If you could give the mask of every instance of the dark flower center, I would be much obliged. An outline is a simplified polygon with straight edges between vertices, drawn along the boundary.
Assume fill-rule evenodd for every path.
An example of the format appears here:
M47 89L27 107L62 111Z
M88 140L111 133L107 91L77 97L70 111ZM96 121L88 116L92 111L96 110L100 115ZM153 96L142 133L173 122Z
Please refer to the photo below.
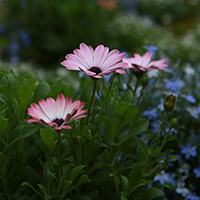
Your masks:
M58 126L61 126L63 124L64 120L63 119L59 119L57 118L52 121L56 123L57 123Z
M95 73L96 73L96 75L100 73L101 71L102 70L98 67L95 66L89 69L91 70L88 71L91 71Z

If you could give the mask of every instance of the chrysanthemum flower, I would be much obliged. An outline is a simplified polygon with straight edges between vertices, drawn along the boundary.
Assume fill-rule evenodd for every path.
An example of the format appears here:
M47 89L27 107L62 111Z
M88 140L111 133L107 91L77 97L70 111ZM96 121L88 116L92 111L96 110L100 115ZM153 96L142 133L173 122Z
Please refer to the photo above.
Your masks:
M102 75L106 75L110 74L114 72L122 74L123 74L127 73L122 69L126 69L127 65L128 64L120 61L125 57L125 53L119 53L119 51L115 49L110 52L109 53L109 48L102 45L97 46L95 50L90 46L88 46L84 43L80 43L80 49L76 49L72 52L75 54L67 54L65 58L67 59L60 63L62 65L66 67L66 69L71 70L76 70L85 72L88 75L95 79L103 78L102 77Z
M29 123L41 123L46 124L52 127L56 130L67 129L71 129L71 126L67 125L70 122L76 119L85 117L88 115L84 115L82 114L86 112L86 110L81 110L85 104L79 100L77 100L72 103L72 101L71 97L67 97L65 98L63 94L59 94L57 97L56 101L52 98L51 97L47 98L47 100L42 99L39 101L39 105L35 103L32 103L30 108L29 106L28 110L28 114L33 118L26 121Z
M128 63L129 68L133 70L135 72L146 72L147 70L154 69L164 70L164 68L168 66L166 63L168 61L167 59L163 59L150 62L152 56L152 52L148 51L142 56L136 53L135 52L134 57L128 58L124 58L123 61L124 62Z

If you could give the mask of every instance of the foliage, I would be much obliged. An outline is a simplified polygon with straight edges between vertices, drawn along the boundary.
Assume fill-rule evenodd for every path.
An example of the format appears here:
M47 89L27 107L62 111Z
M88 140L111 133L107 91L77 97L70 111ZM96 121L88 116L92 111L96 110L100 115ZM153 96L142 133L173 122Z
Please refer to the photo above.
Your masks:
M92 80L85 76L81 78L74 73L73 77L67 76L63 79L56 76L57 72L52 72L40 79L34 75L33 71L14 70L9 66L4 68L2 63L0 77L1 125L1 164L0 168L1 172L1 182L3 189L0 194L2 199L72 199L133 199L154 199L159 196L163 195L162 186L154 181L154 177L162 171L175 158L169 155L171 150L167 149L163 151L164 144L173 138L166 131L166 136L162 138L159 136L165 126L166 120L163 121L159 134L150 132L148 119L142 116L142 112L132 103L133 95L131 89L123 89L123 84L126 78L119 75L115 78L115 83L107 99L106 107L102 109L102 103L105 102L105 96L108 88L108 84L104 78L98 82L98 89L96 98L88 125L85 125L86 120L82 119L71 123L73 129L61 131L61 172L62 176L58 179L57 168L58 170L57 145L57 132L50 128L40 124L31 125L26 123L27 116L26 111L31 102L37 102L40 98L56 97L58 93L62 93L66 96L71 96L73 100L79 98L85 102L87 110L90 98ZM77 79L78 87L70 80ZM165 183L164 187L170 187ZM162 159L167 156L169 159ZM145 133L147 137L142 136Z

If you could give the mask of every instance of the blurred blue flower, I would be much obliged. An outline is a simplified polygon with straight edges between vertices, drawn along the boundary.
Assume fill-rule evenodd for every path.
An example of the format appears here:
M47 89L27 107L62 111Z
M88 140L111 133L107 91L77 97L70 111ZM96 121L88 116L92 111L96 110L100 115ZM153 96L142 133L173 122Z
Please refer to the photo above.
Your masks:
M20 0L20 5L23 9L24 8L27 6L27 0Z
M167 79L169 80L165 80L165 88L173 92L175 92L179 93L184 86L185 85L184 81L183 81L179 79Z
M0 35L4 34L6 30L4 26L0 24Z
M143 116L147 117L149 119L147 120L156 119L158 116L158 114L155 108L148 107L146 111L144 111Z
M30 36L26 30L21 30L20 32L20 36L21 40L24 45L29 45L31 41L31 40Z
M197 107L197 112L200 113L200 106Z
M191 116L197 119L200 117L198 116L200 112L199 113L198 108L192 107L186 107L186 109L190 114Z
M146 51L151 51L154 57L156 54L157 49L158 51L158 47L154 46L150 44L151 45L144 45L144 49L148 50Z
M185 187L177 187L176 189L176 193L177 193L183 196L184 197L190 193L190 191Z
M193 194L190 194L186 196L186 200L200 200L200 197L197 196Z
M10 34L10 39L9 50L11 54L16 54L19 50L19 45L17 40L17 36L13 34L11 36Z
M194 98L192 95L183 95L184 98L190 103L195 104L196 102L195 96Z
M108 74L110 75L105 75L103 76L106 83L108 83L112 75L113 74Z
M162 184L166 183L170 183L174 185L175 187L175 183L174 176L173 175L169 173L165 173L163 170L160 174L158 174L154 177L154 181L158 181Z
M81 71L78 73L79 78L80 78L84 77L85 73Z
M161 122L160 120L155 120L151 123L152 129L153 134L154 133L158 132L160 128Z
M181 153L185 155L185 157L187 160L191 157L193 157L197 156L196 146L195 148L195 146L191 146L190 144L185 145L187 146L181 145L181 150L182 148Z
M10 62L14 64L18 63L20 60L19 56L15 55L14 55L10 57Z
M194 173L196 178L200 178L200 167L196 167L198 168L193 169L193 173Z

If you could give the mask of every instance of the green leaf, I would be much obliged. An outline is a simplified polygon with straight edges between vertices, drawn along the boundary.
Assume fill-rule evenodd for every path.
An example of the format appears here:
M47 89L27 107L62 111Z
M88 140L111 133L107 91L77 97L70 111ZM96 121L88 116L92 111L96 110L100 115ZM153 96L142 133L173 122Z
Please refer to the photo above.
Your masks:
M117 193L117 197L119 194L119 190L120 180L118 176L116 175L115 175L111 178L113 178L114 183Z
M24 187L25 186L29 187L36 193L40 196L43 197L41 193L36 190L31 184L27 182L23 182L20 186L20 187Z
M0 116L0 137L1 137L6 128L8 123L8 119L7 119L2 116Z
M131 103L133 100L133 93L130 88L128 91L124 92L124 94L122 98L122 101L129 103Z
M40 129L40 134L41 138L43 141L52 152L55 150L56 146L56 133L52 128L48 127L49 128L44 128Z
M145 199L151 200L155 198L163 195L163 191L160 190L160 189L153 187L149 188L147 188L144 192L139 199L140 200L147 200Z
M31 88L27 83L23 82L19 87L17 91L20 104L21 104L22 108L25 108L28 104L32 96L32 90Z
M64 180L64 182L61 194L61 199L63 199L67 193L68 192L68 188L69 188L73 181L69 180Z
M37 131L37 127L32 126L28 126L26 127L21 127L21 130L19 134L13 141L8 144L8 145L4 150L4 152L12 145L17 142L27 137L29 137L36 133Z
M133 164L132 168L128 176L129 184L127 192L128 196L129 195L133 192L133 187L136 187L139 182L142 178L143 176L143 172L146 162L140 162Z
M47 194L47 191L45 187L43 187L45 186L41 184L37 184L40 189L42 192L42 193Z
M132 130L134 135L137 135L142 133L147 130L149 126L149 122L148 120L143 118L144 119L139 119L133 122L132 127L133 127Z
M34 92L34 99L36 102L40 100L41 99L46 98L47 95L50 91L50 87L48 83L46 82L42 82L38 84Z
M79 183L77 184L80 184L88 182L88 175L85 174L81 175L81 176L79 180Z
M86 165L78 165L80 166L76 166L71 172L70 175L69 180L73 180L72 181L78 176L82 169L86 167Z

